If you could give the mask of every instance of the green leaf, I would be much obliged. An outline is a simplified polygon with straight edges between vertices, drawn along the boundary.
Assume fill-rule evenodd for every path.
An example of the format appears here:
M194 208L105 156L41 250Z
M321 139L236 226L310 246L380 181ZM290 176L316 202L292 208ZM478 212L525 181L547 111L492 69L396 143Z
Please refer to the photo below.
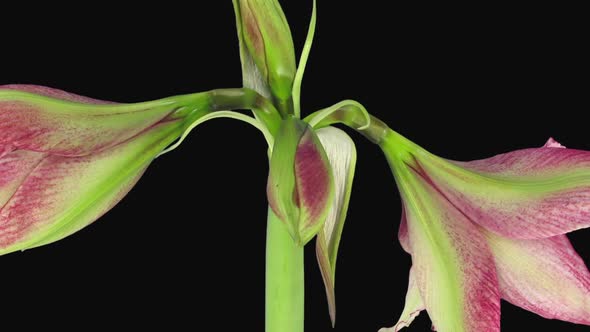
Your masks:
M313 5L312 14L310 22L306 39L304 45L295 77L293 85L293 93L292 91L293 99L295 116L299 118L301 117L301 111L300 100L302 81L306 66L309 56L313 42L316 27L317 15L316 0L314 0Z

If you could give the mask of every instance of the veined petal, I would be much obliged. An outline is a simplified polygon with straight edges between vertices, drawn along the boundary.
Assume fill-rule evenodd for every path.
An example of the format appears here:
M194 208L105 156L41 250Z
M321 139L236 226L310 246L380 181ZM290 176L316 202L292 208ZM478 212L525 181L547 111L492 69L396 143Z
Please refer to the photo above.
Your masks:
M414 276L413 269L410 269L408 289L406 296L404 309L397 323L393 327L389 328L383 328L378 331L381 332L397 332L405 327L409 327L413 320L419 315L421 311L426 309L423 303L416 281Z
M412 143L400 137L396 143L408 146L409 160L414 159L446 198L473 221L496 233L507 237L528 239L549 237L562 234L590 226L590 152L564 148L550 141L547 146L514 151L486 159L467 162L459 162L446 160L433 155Z
M590 325L590 273L579 255L575 251L566 235L560 235L548 238L531 240L511 239L500 236L485 230L485 234L495 258L501 294L502 298L529 311L534 312L545 318L562 320L580 324Z
M82 228L98 218L107 211L127 193L156 155L182 133L183 125L179 119L160 123L130 140L110 149L86 156L76 157L69 157L38 152L18 150L4 155L0 160L0 254L35 247L56 241Z
M117 145L146 130L180 107L172 98L138 104L116 104L92 99L45 87L26 85L0 85L0 157L8 151L20 149L69 156L81 156Z
M297 191L297 199L300 204L300 220L299 229L302 239L302 243L307 243L322 227L330 207L330 203L333 199L334 188L333 177L330 169L330 163L316 134L309 128L302 137L299 143L295 157L295 171Z
M447 200L439 192L420 165L398 158L396 146L388 146L385 142L384 149L392 167L404 201L407 224L408 247L411 252L416 283L425 306L436 328L442 331L500 331L500 298L494 260L486 240L480 232L479 228L468 219Z
M324 282L328 299L330 317L334 326L336 313L335 304L335 272L338 248L349 203L356 162L356 151L354 143L350 137L343 131L334 127L328 127L317 130L317 135L323 147L331 166L334 182L334 195L326 217L323 228L318 234L316 240L316 254Z

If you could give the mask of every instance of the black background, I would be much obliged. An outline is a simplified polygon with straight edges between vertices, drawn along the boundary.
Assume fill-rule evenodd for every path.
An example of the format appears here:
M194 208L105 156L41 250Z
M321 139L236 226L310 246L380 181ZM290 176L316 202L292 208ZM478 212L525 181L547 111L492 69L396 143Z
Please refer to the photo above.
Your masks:
M2 323L28 327L94 328L153 327L163 330L264 330L264 264L266 153L263 136L245 124L229 120L215 120L199 127L177 150L155 161L135 188L119 205L90 227L56 244L0 258ZM477 159L520 148L542 145L550 135L570 148L590 149L588 126L588 64L587 38L575 9L435 7L419 5L414 8L379 1L343 2L320 1L316 39L303 85L302 104L306 113L348 98L356 99L390 126L436 154L459 160ZM96 98L125 102L144 101L172 95L241 85L240 68L231 1L198 1L185 6L168 3L127 9L90 4L65 8L4 8L0 52L0 83L30 83L50 86ZM403 308L410 259L396 241L401 206L393 178L379 148L349 130L357 143L358 163L350 208L339 257L337 279L338 331L373 331L393 324ZM306 331L331 331L325 297L312 246L306 247ZM588 327L547 320L503 302L502 309L502 331L519 331L524 323L528 330L587 331ZM283 2L299 50L304 40L312 1ZM589 231L574 232L570 237L587 264L590 260ZM407 331L427 331L431 325L423 313Z

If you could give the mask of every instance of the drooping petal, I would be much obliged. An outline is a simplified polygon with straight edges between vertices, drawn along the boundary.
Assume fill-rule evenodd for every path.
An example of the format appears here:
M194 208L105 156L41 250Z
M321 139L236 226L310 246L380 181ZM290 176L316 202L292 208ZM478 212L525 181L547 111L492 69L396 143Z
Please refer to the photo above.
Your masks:
M82 228L98 218L120 200L130 189L156 155L182 133L183 127L179 119L158 124L130 140L107 150L86 156L76 157L69 157L38 152L18 150L4 155L0 160L0 254L35 247L56 241Z
M560 235L548 238L531 240L511 239L500 236L485 230L485 234L495 258L501 294L502 298L516 305L550 319L558 319L575 323L590 325L590 274L582 259L575 251L566 235Z
M417 161L445 196L473 221L496 233L507 237L528 239L549 237L562 234L590 226L590 152L586 151L557 147L552 141L548 146L514 151L486 159L469 162L452 162L432 155L422 150L414 155Z
M350 199L356 161L356 151L354 143L350 137L343 131L334 127L327 127L318 130L317 134L329 160L334 180L334 196L328 211L324 225L322 229L318 234L316 240L316 254L324 282L328 299L329 311L332 322L334 325L336 312L335 305L335 272L338 248Z
M164 99L150 102L133 104L115 104L79 96L59 90L40 86L22 85L0 85L0 156L11 150L27 150L69 156L81 156L117 145L146 130L169 115L181 106L174 99Z
M486 240L480 232L479 228L460 211L442 196L419 164L399 158L397 146L388 146L386 142L383 147L392 167L404 201L408 241L408 248L411 253L416 283L425 306L436 328L442 331L500 331L500 298L494 260Z
M422 311L426 309L424 305L414 276L413 269L410 269L409 279L408 286L408 290L406 295L404 309L397 323L393 327L389 328L383 328L378 331L380 332L397 332L405 327L409 327L412 322L420 313Z

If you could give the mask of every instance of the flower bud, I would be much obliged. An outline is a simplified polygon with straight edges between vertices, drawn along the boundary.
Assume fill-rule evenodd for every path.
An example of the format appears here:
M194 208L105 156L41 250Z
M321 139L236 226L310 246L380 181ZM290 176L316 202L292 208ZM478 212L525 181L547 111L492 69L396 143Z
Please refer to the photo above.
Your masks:
M283 102L291 97L292 86L296 71L295 53L289 25L278 1L274 0L239 0L239 5L243 36L247 49L274 96L278 101Z
M320 229L324 222L334 194L333 177L329 161L322 145L313 129L304 121L294 118L288 118L282 122L275 139L272 155L270 161L270 169L267 188L267 194L270 206L273 211L281 221L285 223L290 234L296 243L303 245L309 241Z

